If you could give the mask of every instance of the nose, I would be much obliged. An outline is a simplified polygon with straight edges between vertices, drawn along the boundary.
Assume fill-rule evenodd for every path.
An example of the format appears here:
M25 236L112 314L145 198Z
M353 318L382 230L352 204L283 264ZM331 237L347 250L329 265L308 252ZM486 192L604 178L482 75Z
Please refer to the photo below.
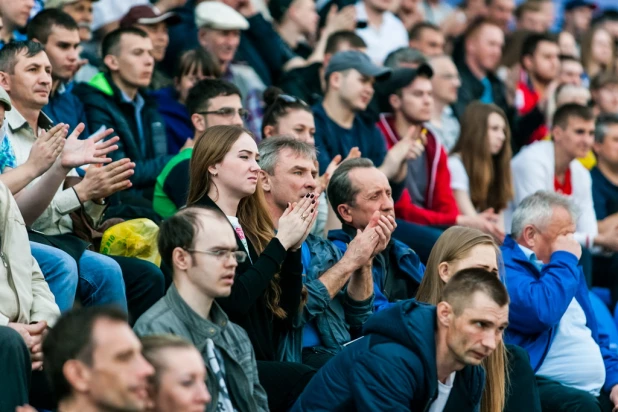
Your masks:
M491 350L491 351L495 350L497 344L497 340L495 335L493 331L491 331L485 335L483 340L482 343L483 346Z
M148 377L153 375L155 371L153 367L144 357L140 355L140 364L138 369L143 377Z
M393 212L394 208L394 203L392 198L390 197L386 197L383 202L381 207L381 211L386 212Z
M207 388L206 384L202 381L198 386L198 390L196 394L196 401L200 402L206 405L210 403L212 398Z
M236 111L234 115L234 120L233 118L234 124L234 125L243 126L244 122L238 111Z

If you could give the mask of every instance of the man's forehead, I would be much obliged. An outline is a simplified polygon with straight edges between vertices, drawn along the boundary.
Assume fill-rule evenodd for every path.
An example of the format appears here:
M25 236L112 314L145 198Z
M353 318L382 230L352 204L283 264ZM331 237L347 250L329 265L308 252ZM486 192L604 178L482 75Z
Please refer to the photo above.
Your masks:
M215 108L219 108L224 106L237 107L242 107L242 103L240 97L235 94L233 95L221 95L214 97L209 100L210 107Z
M125 50L142 49L152 49L152 42L149 37L142 37L138 35L131 33L127 33L122 36L120 40L120 44L121 50L127 49Z
M353 186L360 190L362 192L369 192L382 189L388 186L388 181L385 175L375 167L370 168L357 168L349 172L349 178Z
M73 43L80 43L79 30L76 29L72 30L57 25L53 25L51 29L48 41L48 43L50 38L56 41L61 41Z
M472 317L477 317L482 316L485 318L500 318L508 317L508 305L502 306L498 305L490 296L483 292L477 291L468 299L464 302L463 314Z
M233 230L230 224L226 221L224 217L215 215L215 212L207 210L200 210L198 213L198 218L199 225L197 235L200 239L200 243L219 244L226 247L232 245L232 246L236 244ZM216 237L212 235L216 233Z
M46 53L42 51L33 56L28 56L25 49L16 55L16 59L15 64L16 66L20 65L37 64L41 65L50 66L51 64L49 59Z

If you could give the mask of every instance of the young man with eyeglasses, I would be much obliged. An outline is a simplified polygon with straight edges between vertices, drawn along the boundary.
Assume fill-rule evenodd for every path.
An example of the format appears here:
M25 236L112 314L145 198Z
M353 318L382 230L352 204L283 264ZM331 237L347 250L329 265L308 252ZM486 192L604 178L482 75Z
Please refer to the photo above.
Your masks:
M243 122L248 116L248 111L242 107L240 90L233 84L223 79L204 79L197 83L190 90L186 100L186 107L195 131L192 141L196 142L204 133L207 128L218 125L232 125L243 126ZM189 186L189 164L193 149L189 147L182 150L167 163L157 178L155 188L153 206L155 211L164 218L171 216L180 208L186 204Z
M151 54L153 46L148 34L137 28L125 28L112 31L102 41L102 54L105 68L87 84L79 83L72 90L84 104L87 119L91 130L96 131L101 127L112 128L119 137L118 148L112 155L114 161L128 156L135 164L135 172L132 178L132 187L116 199L133 206L150 207L156 178L172 157L168 152L164 121L158 112L156 103L144 90L150 83L154 68L154 60ZM192 146L191 139L184 146Z
M166 295L142 316L133 328L138 336L143 336L172 333L188 340L200 350L208 370L207 385L216 411L268 411L268 404L266 394L259 381L256 361L252 346L247 334L241 327L231 322L214 299L230 296L237 265L247 258L246 252L238 250L233 230L225 216L214 209L202 207L188 207L161 223L158 244L163 261L173 269L173 282Z

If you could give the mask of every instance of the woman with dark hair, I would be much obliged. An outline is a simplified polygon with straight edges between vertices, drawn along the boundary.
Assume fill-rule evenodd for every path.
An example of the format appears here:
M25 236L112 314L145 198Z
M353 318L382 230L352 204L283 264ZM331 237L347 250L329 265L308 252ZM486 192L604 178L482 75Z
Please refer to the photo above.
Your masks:
M608 72L613 72L616 62L616 46L613 37L604 27L596 25L592 27L583 35L581 43L581 61L588 79L591 79L601 73Z
M451 173L451 187L461 214L471 216L482 214L490 218L488 223L478 229L493 236L498 242L502 242L505 233L503 213L513 196L513 186L510 165L511 156L510 131L505 113L497 105L474 102L467 107L461 120L461 133L449 159L449 169Z
M504 273L500 250L492 237L476 229L456 226L448 229L442 234L434 246L428 260L424 276L416 296L417 300L435 305L441 301L444 286L455 273L464 269L479 267L495 273L499 276ZM482 399L480 412L517 412L522 411L541 412L540 401L534 373L531 367L527 353L520 347L501 343L483 363L486 373L486 381ZM458 410L458 399L449 399L445 411Z
M174 86L167 87L153 92L153 96L156 98L159 113L164 118L168 143L168 154L177 154L185 144L194 134L192 123L185 105L189 90L199 81L206 78L219 78L221 75L219 67L209 53L200 47L183 53L179 60L175 71Z
M284 331L292 326L296 317L300 315L303 285L302 278L301 246L308 235L317 215L318 200L314 194L309 194L295 203L290 205L278 222L272 223L259 182L260 168L257 162L258 148L250 132L238 126L212 126L198 141L193 151L190 166L190 184L187 205L205 205L219 209L228 219L235 230L238 248L247 252L249 259L237 266L231 296L217 300L231 320L245 329L254 347L261 383L267 393L271 410L288 410L315 372L312 368L299 364L278 362L278 350Z

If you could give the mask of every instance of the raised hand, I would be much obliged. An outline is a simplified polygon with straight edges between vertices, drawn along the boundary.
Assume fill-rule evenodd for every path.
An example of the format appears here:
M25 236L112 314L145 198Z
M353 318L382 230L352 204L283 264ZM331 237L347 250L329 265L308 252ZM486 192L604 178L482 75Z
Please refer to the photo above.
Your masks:
M129 179L133 174L135 165L127 158L102 166L89 166L82 181L73 187L82 203L94 199L103 199L117 192L130 188L132 185Z
M554 241L552 245L552 253L558 251L563 251L571 253L579 260L581 256L582 252L581 245L577 242L572 233L567 235L559 235Z
M103 164L111 162L111 158L106 157L107 154L119 148L115 143L120 139L117 136L106 141L103 140L112 133L113 129L104 130L97 133L84 140L79 140L78 138L85 128L84 124L80 123L66 140L61 160L63 167L71 169L77 167L88 164Z
M373 216L368 226L374 226L377 234L379 238L378 244L372 255L373 258L378 254L385 250L397 225L393 216L385 216L380 214L379 219L374 222L374 218Z
M316 218L312 215L317 214L317 205L319 202L315 194L308 194L297 203L288 206L279 220L278 231L276 236L286 250L299 247L299 242L304 241L308 228L310 228Z
M35 172L37 177L46 172L54 163L62 152L65 145L65 138L68 132L68 125L61 123L56 125L35 140L26 163L30 165Z
M336 155L331 161L325 172L325 174L332 176L335 171L339 165L342 161L342 155ZM361 153L358 147L353 147L350 151L347 156L344 160L352 159L361 157Z

